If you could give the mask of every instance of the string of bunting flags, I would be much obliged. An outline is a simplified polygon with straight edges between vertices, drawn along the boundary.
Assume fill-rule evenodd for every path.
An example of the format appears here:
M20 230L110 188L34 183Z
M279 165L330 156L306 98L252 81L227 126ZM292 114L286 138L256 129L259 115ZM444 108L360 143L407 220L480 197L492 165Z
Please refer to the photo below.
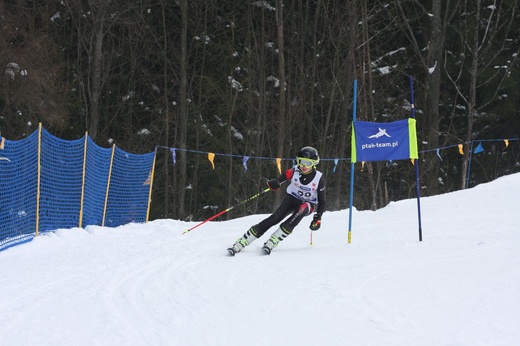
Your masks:
M516 141L520 140L520 138L512 138L508 139L498 139L478 140L474 140L470 142L471 146L470 145L470 150L473 154L477 154L485 151L482 145L482 142L504 142L504 147L502 150L506 149L509 145L511 141ZM437 155L442 162L443 160L440 154L440 150L445 149L454 148L452 147L457 147L460 154L464 156L464 144L467 144L467 142L463 144L459 144L443 147L435 149L422 151L423 152L433 151L435 150ZM473 151L473 145L475 142L479 144L477 146Z
M177 151L181 151L206 155L213 168L211 169L215 169L215 158L219 156L228 157L235 157L241 159L244 169L244 173L247 173L248 169L248 162L250 159L269 160L273 160L273 157L252 156L248 156L232 154L218 153L203 151L162 146L157 146L160 148L169 149L171 153L174 167L176 164L176 155ZM504 144L503 150L509 146L511 141L519 141L520 138L510 138L506 139L497 139L475 140L470 142L470 150L474 155L485 151L482 144L485 142L503 142ZM464 155L464 144L469 144L467 143L457 144L431 149L419 151L421 153L431 152L435 151L440 160L444 161L441 155L441 151L457 147L459 154ZM336 173L337 166L340 161L346 161L350 162L352 158L320 158L320 161L332 161L334 164L333 169L333 173ZM274 158L280 175L282 171L282 161L292 161L293 165L295 164L294 158ZM475 149L473 149L474 143L478 143Z

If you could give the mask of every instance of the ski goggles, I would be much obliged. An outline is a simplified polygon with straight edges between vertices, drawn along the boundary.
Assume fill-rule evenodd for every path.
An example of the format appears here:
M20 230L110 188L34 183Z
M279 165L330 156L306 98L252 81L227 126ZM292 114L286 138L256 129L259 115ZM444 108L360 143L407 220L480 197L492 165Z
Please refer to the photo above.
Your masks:
M310 158L297 157L297 165L300 166L308 167L312 167L318 164L319 162L319 158L318 160L308 159Z

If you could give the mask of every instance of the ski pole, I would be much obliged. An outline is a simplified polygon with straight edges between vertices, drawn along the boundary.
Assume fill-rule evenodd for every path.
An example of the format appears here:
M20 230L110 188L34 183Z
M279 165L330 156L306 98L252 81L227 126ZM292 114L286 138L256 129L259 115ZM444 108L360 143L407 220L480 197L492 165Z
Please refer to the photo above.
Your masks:
M205 220L191 228L183 232L183 234L185 234L198 227L226 213L235 208L252 200L269 191L271 189L267 188L254 195L220 212Z

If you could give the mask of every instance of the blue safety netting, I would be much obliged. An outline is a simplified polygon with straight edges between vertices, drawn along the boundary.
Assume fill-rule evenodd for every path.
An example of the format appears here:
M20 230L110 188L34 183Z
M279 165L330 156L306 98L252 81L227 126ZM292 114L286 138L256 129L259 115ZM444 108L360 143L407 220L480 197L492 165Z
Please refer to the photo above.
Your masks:
M155 153L153 152L148 154L138 155L128 153L116 147L114 158L108 198L108 204L112 207L107 210L105 221L105 226L116 226L132 222L144 222L146 219L146 214L148 206L148 194L150 189L152 166Z
M41 164L40 183L39 228L40 232L62 228L79 227L80 206L82 186L82 178L84 155L84 139L69 141L55 137L44 129L42 131L40 166Z
M112 148L103 148L98 146L88 137L86 164L85 192L83 211L83 225L102 225L108 181L110 170L110 165L112 152Z
M36 214L38 139L38 132L35 132L23 140L16 141L4 140L4 148L0 150L0 249L8 247L12 245L30 240L33 238L35 232Z
M44 129L36 131L25 139L17 141L3 140L3 149L0 148L0 250L16 244L30 240L38 233L64 228L83 227L90 225L118 226L131 222L145 222L147 218L150 188L155 152L140 155L127 153L118 148L102 148L95 144L89 136L76 140L65 140L55 137Z

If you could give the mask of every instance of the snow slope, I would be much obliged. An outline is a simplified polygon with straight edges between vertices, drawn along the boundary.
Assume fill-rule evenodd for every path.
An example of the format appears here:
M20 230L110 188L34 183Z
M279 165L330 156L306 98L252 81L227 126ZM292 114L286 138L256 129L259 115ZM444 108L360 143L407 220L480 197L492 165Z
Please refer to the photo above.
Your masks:
M517 203L520 195L520 174L514 174L467 190L421 199L423 242L418 241L417 203L415 199L395 202L378 211L353 211L352 244L347 244L348 210L324 213L322 229L313 233L314 245L310 246L309 216L270 256L261 256L260 247L274 229L233 258L226 256L226 249L251 226L268 215L256 215L229 221L207 223L187 234L181 233L196 224L172 220L158 220L144 224L132 224L115 228L92 227L61 230L35 238L32 242L0 251L0 345L294 345L520 345L520 209Z

